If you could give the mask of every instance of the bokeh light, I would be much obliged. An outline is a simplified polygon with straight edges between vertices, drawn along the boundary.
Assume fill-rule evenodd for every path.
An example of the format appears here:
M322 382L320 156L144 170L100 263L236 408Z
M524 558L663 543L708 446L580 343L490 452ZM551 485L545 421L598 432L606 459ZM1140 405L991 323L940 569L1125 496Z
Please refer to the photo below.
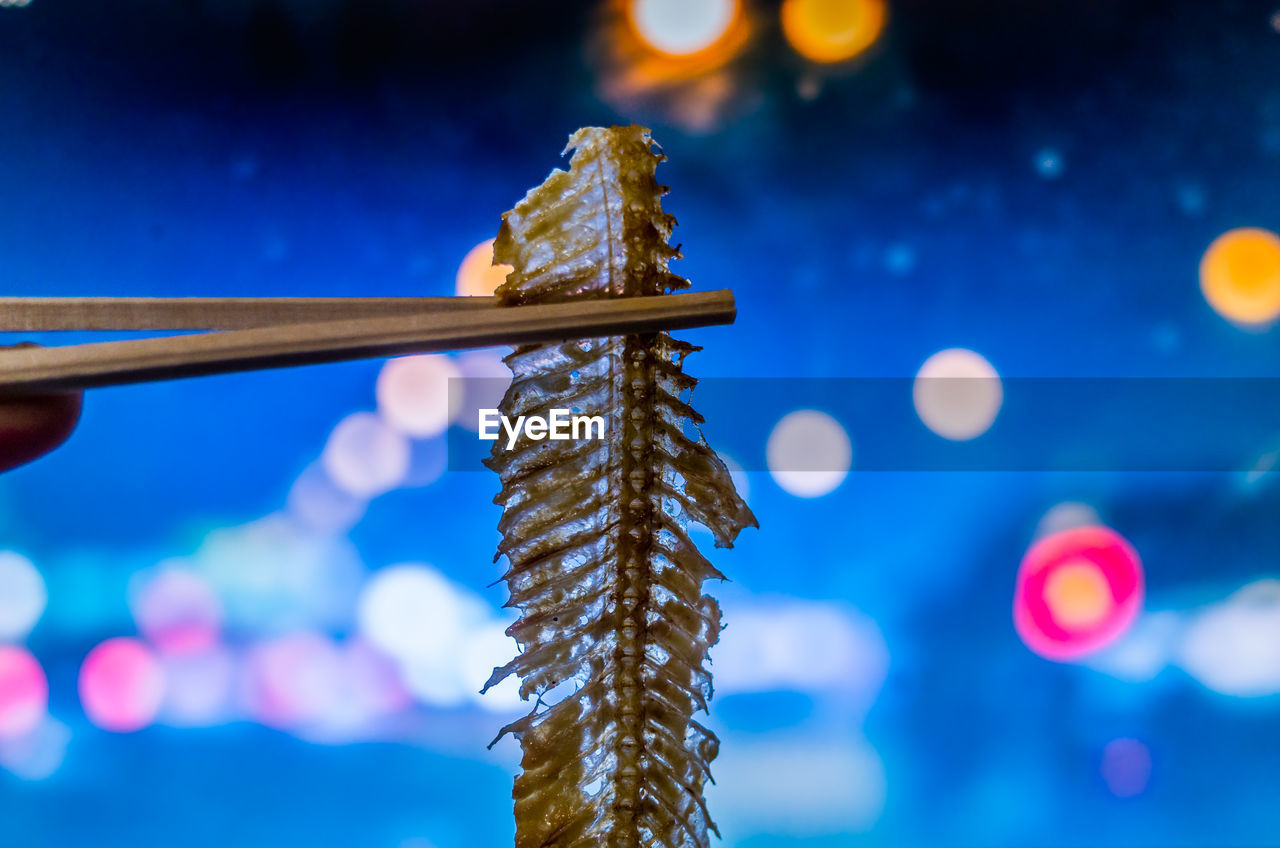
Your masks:
M246 657L244 693L246 710L251 717L264 725L281 729L292 730L321 722L329 705L337 701L344 671L337 646L325 635L311 631L299 631L260 642L251 647Z
M164 696L164 680L163 669L157 657L145 644L133 638L119 637L103 641L89 653L81 667L79 679L79 695L86 714L93 724L105 730L124 733L136 731L151 725L158 715Z
M386 422L401 433L416 438L425 438L443 432L462 405L462 392L457 384L451 392L451 382L459 379L462 375L450 356L428 354L394 358L387 361L379 373L375 388L379 412Z
M191 559L171 561L174 567L189 567L207 579L216 591L226 613L228 625L244 632L278 634L301 628L342 628L350 625L357 593L364 579L364 566L354 546L346 536L310 532L286 515L277 513L243 525L223 528L210 532Z
M1040 656L1059 661L1082 657L1112 643L1128 629L1141 609L1144 581L1141 561L1126 540L1109 528L1094 525L1065 530L1043 538L1033 544L1024 557L1018 573L1013 612L1015 627L1023 642Z
M381 720L404 709L411 702L394 662L359 638L338 641L314 631L297 631L252 645L245 661L242 693L245 713L264 725L288 731L306 740L328 744L343 744L370 738Z
M44 780L52 776L64 762L71 735L70 729L63 723L46 714L30 732L14 738L0 737L0 766L23 780L30 781Z
M853 447L847 432L832 416L818 410L806 409L787 414L773 428L766 446L766 462L773 479L788 493L801 497L820 497L836 489L849 473L853 459Z
M511 371L503 360L503 353L496 349L484 349L464 352L457 357L457 366L463 380L461 405L456 412L456 425L472 432L478 432L478 410L483 409L493 409L498 408L512 379Z
M1037 539L1064 531L1079 527L1103 524L1095 507L1086 503L1075 501L1065 501L1054 505L1044 513L1037 525L1035 535Z
M727 625L713 651L716 691L722 694L779 691L814 693L840 691L847 706L860 703L865 709L873 702L887 676L889 659L887 647L878 625L867 616L837 603L791 601L725 609Z
M887 782L883 763L875 749L862 738L829 738L820 743L804 737L791 739L784 737L758 741L740 737L721 750L716 762L716 783L707 790L708 802L725 832L761 831L784 837L819 837L837 833L855 833L869 830L883 814L887 796Z
M347 416L335 427L324 448L321 459L322 466L332 481L346 492L359 497L373 497L396 487L404 479L410 464L410 446L405 436L390 426L375 413L359 412Z
M727 114L744 100L738 69L731 63L741 55L754 27L740 0L614 0L602 5L603 21L589 52L598 66L600 95L619 110L632 114L657 113L665 123L674 123L691 132L707 132L722 124Z
M0 641L20 641L28 635L43 613L47 602L47 592L45 584L38 571L29 559L13 551L0 551Z
M1100 773L1112 794L1120 798L1127 798L1137 796L1145 790L1152 771L1152 763L1149 748L1140 741L1132 738L1121 738L1110 741L1104 748L1100 765Z
M329 477L319 461L307 466L291 486L286 503L289 514L301 525L313 531L324 533L345 533L357 524L367 512L367 500L338 487Z
M1185 624L1183 615L1177 611L1166 610L1141 614L1134 624L1114 643L1087 657L1086 665L1120 680L1132 683L1144 683L1152 680L1172 664L1184 635Z
M456 278L456 294L460 296L488 296L493 295L497 287L503 283L514 267L504 264L493 265L493 253L494 239L489 239L478 244L467 253L459 267Z
M0 645L0 739L12 739L21 737L35 729L46 714L48 703L48 685L45 674L38 661L25 648L9 645Z
M884 0L784 0L781 11L782 28L786 39L797 52L809 60L820 63L833 63L848 60L862 53L878 39L886 23L887 9Z
M164 655L160 657L165 682L163 699L158 719L169 726L189 728L217 726L228 721L235 715L233 698L238 671L236 660L228 650L221 646L212 646L204 650Z
M493 712L507 712L520 709L523 702L519 694L519 679L514 674L482 694L481 690L491 675L494 669L506 665L520 652L516 640L505 633L508 623L499 619L471 629L466 638L462 662L468 693L473 701L486 710Z
M1188 625L1179 654L1179 664L1206 687L1222 694L1240 697L1262 697L1280 694L1280 580L1263 579L1243 587L1221 603L1213 605L1197 614Z
M957 441L971 440L985 433L994 423L1003 402L1003 388L998 374L992 365L978 353L966 349L954 348L941 351L929 357L919 370L913 384L913 402L920 419L931 431L944 438Z
M170 567L162 567L137 574L130 582L130 608L139 630L151 645L162 651L174 653L194 652L207 649L219 639L223 616L221 604L214 590L205 578L189 569Z
M1226 319L1241 325L1254 326L1270 324L1280 315L1280 236L1267 230L1253 227L1244 227L1227 231L1213 241L1202 257L1199 270L1201 289L1210 306Z
M487 618L488 608L481 600L465 595L435 568L421 563L405 563L380 569L371 576L360 596L357 607L357 621L360 632L376 647L396 658L440 657L455 650L455 640L474 624Z
M686 56L711 48L727 35L740 8L740 0L629 0L628 11L630 22L637 36L654 50L677 56Z

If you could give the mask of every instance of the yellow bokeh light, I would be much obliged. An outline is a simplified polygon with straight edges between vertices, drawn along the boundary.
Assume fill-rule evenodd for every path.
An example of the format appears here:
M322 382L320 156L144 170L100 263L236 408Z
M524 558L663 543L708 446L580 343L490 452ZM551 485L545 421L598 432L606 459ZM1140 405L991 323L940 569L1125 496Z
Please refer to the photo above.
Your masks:
M1240 324L1259 325L1270 323L1280 316L1280 236L1261 228L1246 227L1231 230L1216 238L1203 255L1200 265L1200 281L1203 294L1210 306L1226 319Z
M725 39L741 9L739 0L629 0L627 7L628 20L637 37L646 45L656 51L673 56L687 57L714 47Z
M1105 578L1098 567L1091 563L1081 561L1063 565L1046 579L1044 591L1045 599L1054 619L1060 626L1074 630L1092 627L1106 618L1113 604L1112 594Z
M512 266L504 264L493 265L493 238L477 245L467 253L458 269L456 280L456 293L460 296L490 296L505 280L507 275L513 270Z
M832 63L848 60L863 52L877 40L886 24L887 12L884 0L785 0L781 12L781 21L784 34L793 48L804 57L815 62Z

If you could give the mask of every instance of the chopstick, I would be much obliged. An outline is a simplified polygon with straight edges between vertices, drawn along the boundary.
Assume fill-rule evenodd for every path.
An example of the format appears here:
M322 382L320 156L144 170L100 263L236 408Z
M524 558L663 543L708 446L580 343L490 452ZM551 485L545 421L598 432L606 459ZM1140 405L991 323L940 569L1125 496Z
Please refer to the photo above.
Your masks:
M505 307L486 297L488 304L449 309L316 322L290 323L221 332L55 347L29 347L0 350L0 395L9 396L79 389L288 366L415 353L619 335L731 323L737 315L731 291L712 292Z
M0 332L24 332L78 330L235 330L291 323L343 320L424 311L436 312L493 308L498 304L495 297L315 297L243 298L196 297L165 298L143 297L0 297Z

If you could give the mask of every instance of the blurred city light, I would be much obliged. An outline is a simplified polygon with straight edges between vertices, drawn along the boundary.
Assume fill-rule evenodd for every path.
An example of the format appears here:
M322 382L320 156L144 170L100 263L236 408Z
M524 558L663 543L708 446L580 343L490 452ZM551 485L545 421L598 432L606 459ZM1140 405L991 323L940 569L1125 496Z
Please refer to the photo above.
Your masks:
M122 733L140 730L152 724L158 715L164 696L164 680L163 669L157 657L145 644L133 638L117 637L102 642L89 653L81 666L78 686L80 698L86 715L93 724L105 730Z
M313 531L323 533L345 533L357 524L366 513L368 501L335 485L318 461L307 466L291 486L286 502L289 515L301 525Z
M354 612L355 598L366 572L354 545L345 536L313 534L283 514L273 514L247 524L211 531L189 561L176 560L175 565L192 568L207 579L217 592L230 625L247 632L279 634L306 627L339 629L350 625Z
M791 600L780 602L726 610L726 626L717 645L712 650L717 693L726 694L749 692L792 691L811 693L839 691L867 709L874 700L888 674L889 652L876 622L840 604Z
M1193 617L1188 625L1178 657L1179 664L1206 687L1222 694L1240 697L1262 697L1280 693L1280 579L1263 579L1243 587L1221 603L1210 606Z
M39 663L26 649L11 645L0 645L0 739L17 739L33 731L45 716L48 704L48 684L44 672Z
M604 14L592 52L599 67L601 96L618 109L633 113L654 113L691 131L704 132L714 129L737 102L741 87L737 73L731 67L749 41L753 25L739 0L614 0L603 5Z
M449 356L428 354L389 359L380 371L376 385L376 394L379 412L385 421L401 433L418 439L436 435L444 431L461 406L462 399L458 391L450 392L450 382L459 379L462 374Z
M493 264L493 251L494 239L489 239L478 244L467 253L458 269L456 277L456 294L460 296L492 296L497 287L503 283L514 267L504 264Z
M20 641L28 635L43 613L47 602L47 591L43 580L35 566L25 557L12 551L0 551L0 641Z
M844 428L827 413L812 409L795 411L784 416L773 428L766 445L766 462L772 477L781 488L793 495L809 498L826 495L838 487L848 474L853 462L853 446Z
M820 63L833 63L848 60L862 53L878 39L886 23L887 9L884 0L784 0L781 11L782 28L786 39L797 52L809 60Z
M630 0L628 7L629 20L640 39L655 50L676 56L686 56L711 48L727 35L740 8L740 0Z
M408 470L410 459L410 447L406 437L374 413L358 412L345 417L334 429L323 450L321 460L323 468L333 482L350 494L360 497L372 497L393 489L400 484Z
M1184 618L1179 612L1167 611L1142 613L1129 629L1112 644L1100 649L1085 660L1088 667L1129 683L1144 683L1152 680L1173 663L1180 643L1184 636Z
M919 370L913 384L913 402L920 419L931 431L944 438L957 441L971 440L985 433L994 423L1003 402L1003 388L998 373L982 355L967 349L954 348L940 351L929 357Z
M64 762L71 733L68 726L45 714L35 728L24 735L12 738L0 737L0 766L23 780L32 781L45 780L54 774Z
M1025 555L1018 571L1013 612L1016 629L1023 642L1037 654L1058 661L1080 658L1114 642L1131 626L1141 607L1144 581L1141 561L1129 543L1111 529L1099 526L1086 526L1064 530L1036 541Z
M1065 501L1055 505L1044 513L1037 525L1035 535L1037 539L1075 528L1092 525L1102 524L1097 509L1086 503L1071 501Z
M164 652L183 653L205 650L218 641L223 617L222 608L214 590L204 578L188 569L169 566L138 573L130 581L130 609L140 632L151 645Z
M161 654L160 659L165 683L163 699L158 718L160 722L170 726L187 728L210 727L225 723L235 717L235 691L237 683L238 667L235 659L227 649L221 646L210 646L202 650L173 654Z
M1241 325L1256 326L1269 324L1280 315L1280 236L1267 230L1253 227L1245 227L1227 231L1213 241L1202 257L1199 270L1201 289L1210 306L1226 319Z
M455 650L466 630L489 617L489 608L483 601L462 591L433 567L418 563L407 563L383 568L373 573L361 593L357 607L357 622L361 633L375 646L394 658L407 659L423 657L442 658Z
M1120 798L1128 798L1141 794L1145 789L1151 774L1152 764L1149 748L1137 739L1121 738L1109 742L1104 748L1100 765L1100 771L1104 780L1112 794Z
M725 833L758 832L788 837L808 837L867 832L883 814L888 792L884 766L877 752L862 738L832 738L830 733L822 742L809 737L789 738L780 735L763 741L740 736L724 747L715 763L716 784L707 790L708 801Z
M483 349L464 352L457 357L456 364L462 377L461 388L461 402L455 417L457 425L472 432L478 432L478 410L498 408L512 379L510 370L503 360L503 352L496 349Z
M337 700L344 670L337 647L327 636L311 631L298 631L257 643L248 650L244 666L244 702L247 713L258 722L277 729L293 730L322 721L328 706Z

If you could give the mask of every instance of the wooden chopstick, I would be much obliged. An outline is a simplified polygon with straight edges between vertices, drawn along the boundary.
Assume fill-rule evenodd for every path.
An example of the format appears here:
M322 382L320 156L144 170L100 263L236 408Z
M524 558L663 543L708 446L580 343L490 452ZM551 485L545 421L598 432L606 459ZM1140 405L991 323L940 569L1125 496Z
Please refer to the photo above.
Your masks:
M731 323L736 314L732 292L723 290L703 293L613 299L512 307L493 306L330 321L288 324L222 332L54 347L30 347L0 350L0 395L7 396L88 388L259 369L465 348L586 338Z
M496 307L495 297L324 297L234 298L200 297L163 298L145 297L0 297L0 332L25 332L77 330L237 330L281 324L351 319L425 311L430 312L483 309Z

